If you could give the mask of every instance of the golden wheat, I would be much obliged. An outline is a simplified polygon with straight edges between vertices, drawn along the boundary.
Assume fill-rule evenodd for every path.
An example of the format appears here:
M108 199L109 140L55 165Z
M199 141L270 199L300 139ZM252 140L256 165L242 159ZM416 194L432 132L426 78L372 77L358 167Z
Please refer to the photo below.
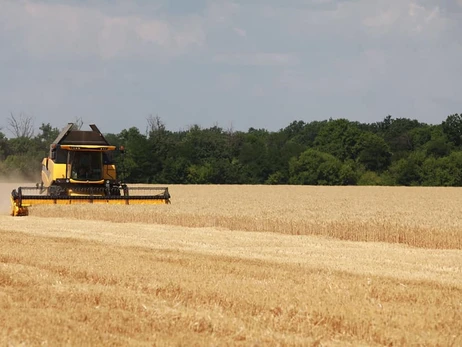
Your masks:
M461 252L454 250L436 251L413 249L395 245L361 244L302 236L220 230L201 228L194 229L136 224L101 223L97 221L75 221L59 218L37 218L18 219L0 216L0 262L0 321L3 327L0 339L1 344L95 344L216 345L457 345L461 343L462 320L461 305L462 289Z
M295 186L197 186L175 185L170 187L173 204L165 206L67 206L39 206L30 210L32 215L45 217L63 216L81 219L93 219L120 222L131 222L165 224L193 227L215 227L233 230L265 231L297 235L319 235L346 240L398 243L424 248L455 249L462 249L462 219L459 206L462 206L462 194L459 188L415 188L393 187L317 187Z
M172 345L177 346L230 345L330 345L407 345L452 346L462 345L462 269L460 199L456 188L263 187L259 186L171 186L172 205L140 206L117 206L85 205L32 207L30 217L15 218L0 214L0 345ZM357 242L351 241L382 241L387 243Z

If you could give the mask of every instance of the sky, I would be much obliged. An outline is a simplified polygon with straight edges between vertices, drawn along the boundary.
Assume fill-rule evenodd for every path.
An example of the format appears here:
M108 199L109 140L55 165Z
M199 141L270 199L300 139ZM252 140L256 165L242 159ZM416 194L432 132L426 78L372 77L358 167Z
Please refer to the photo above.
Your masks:
M60 128L81 118L85 125L95 123L103 133L118 133L133 126L145 132L148 116L158 116L170 131L185 130L196 124L204 128L217 125L223 128L246 131L251 127L276 131L299 119L305 122L342 118L368 123L382 120L388 115L414 119L431 124L441 123L448 115L462 112L462 0L214 0L137 0L128 1L0 0L0 127L5 134L8 117L23 114L33 118L36 129L44 122Z

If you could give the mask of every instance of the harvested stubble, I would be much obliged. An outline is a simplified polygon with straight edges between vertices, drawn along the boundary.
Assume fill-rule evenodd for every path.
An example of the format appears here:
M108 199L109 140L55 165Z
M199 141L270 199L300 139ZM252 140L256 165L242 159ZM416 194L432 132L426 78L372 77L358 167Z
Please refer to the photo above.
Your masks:
M275 232L296 235L320 235L344 240L398 243L423 248L448 249L462 249L462 215L459 210L462 205L461 188L360 187L319 187L297 186L253 186L175 185L169 187L172 195L172 204L165 206L42 206L32 209L31 215L46 217L58 216L119 222L131 222L165 224L193 227L211 227L235 230Z
M413 249L396 245L345 242L305 236L290 236L273 233L229 232L203 228L193 229L171 226L105 223L57 218L35 218L17 219L0 216L0 334L0 344L53 345L170 345L174 346L217 345L339 345L461 345L462 318L461 305L462 289L460 251Z

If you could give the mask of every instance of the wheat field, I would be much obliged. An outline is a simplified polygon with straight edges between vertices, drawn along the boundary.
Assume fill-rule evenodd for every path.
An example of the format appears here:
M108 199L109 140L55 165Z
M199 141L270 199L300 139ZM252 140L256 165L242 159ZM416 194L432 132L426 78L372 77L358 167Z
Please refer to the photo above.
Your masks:
M2 200L1 207L5 212L0 219L0 345L143 345L172 346L272 345L285 346L378 346L387 345L462 346L462 266L460 202L459 188L419 188L211 186L170 186L173 204L156 206L43 206L32 208L30 217L14 218L7 215L7 204ZM5 196L9 194L11 185L0 185Z
M79 219L92 219L126 223L148 223L165 224L192 227L210 227L249 231L264 231L295 235L320 235L339 239L357 241L397 243L424 248L449 249L462 249L462 188L362 187L319 187L297 186L234 186L174 185L169 187L172 197L172 204L167 206L110 206L91 208L87 206L73 206L72 211L66 206L42 206L32 209L31 215L46 217L52 217L60 214Z

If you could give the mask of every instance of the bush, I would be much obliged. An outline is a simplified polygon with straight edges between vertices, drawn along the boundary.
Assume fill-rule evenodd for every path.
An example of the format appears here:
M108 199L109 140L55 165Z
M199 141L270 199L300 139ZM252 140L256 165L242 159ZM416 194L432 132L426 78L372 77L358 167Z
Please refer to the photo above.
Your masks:
M376 173L372 171L367 171L360 177L357 183L358 185L363 186L377 186L382 185L382 180L380 176Z

